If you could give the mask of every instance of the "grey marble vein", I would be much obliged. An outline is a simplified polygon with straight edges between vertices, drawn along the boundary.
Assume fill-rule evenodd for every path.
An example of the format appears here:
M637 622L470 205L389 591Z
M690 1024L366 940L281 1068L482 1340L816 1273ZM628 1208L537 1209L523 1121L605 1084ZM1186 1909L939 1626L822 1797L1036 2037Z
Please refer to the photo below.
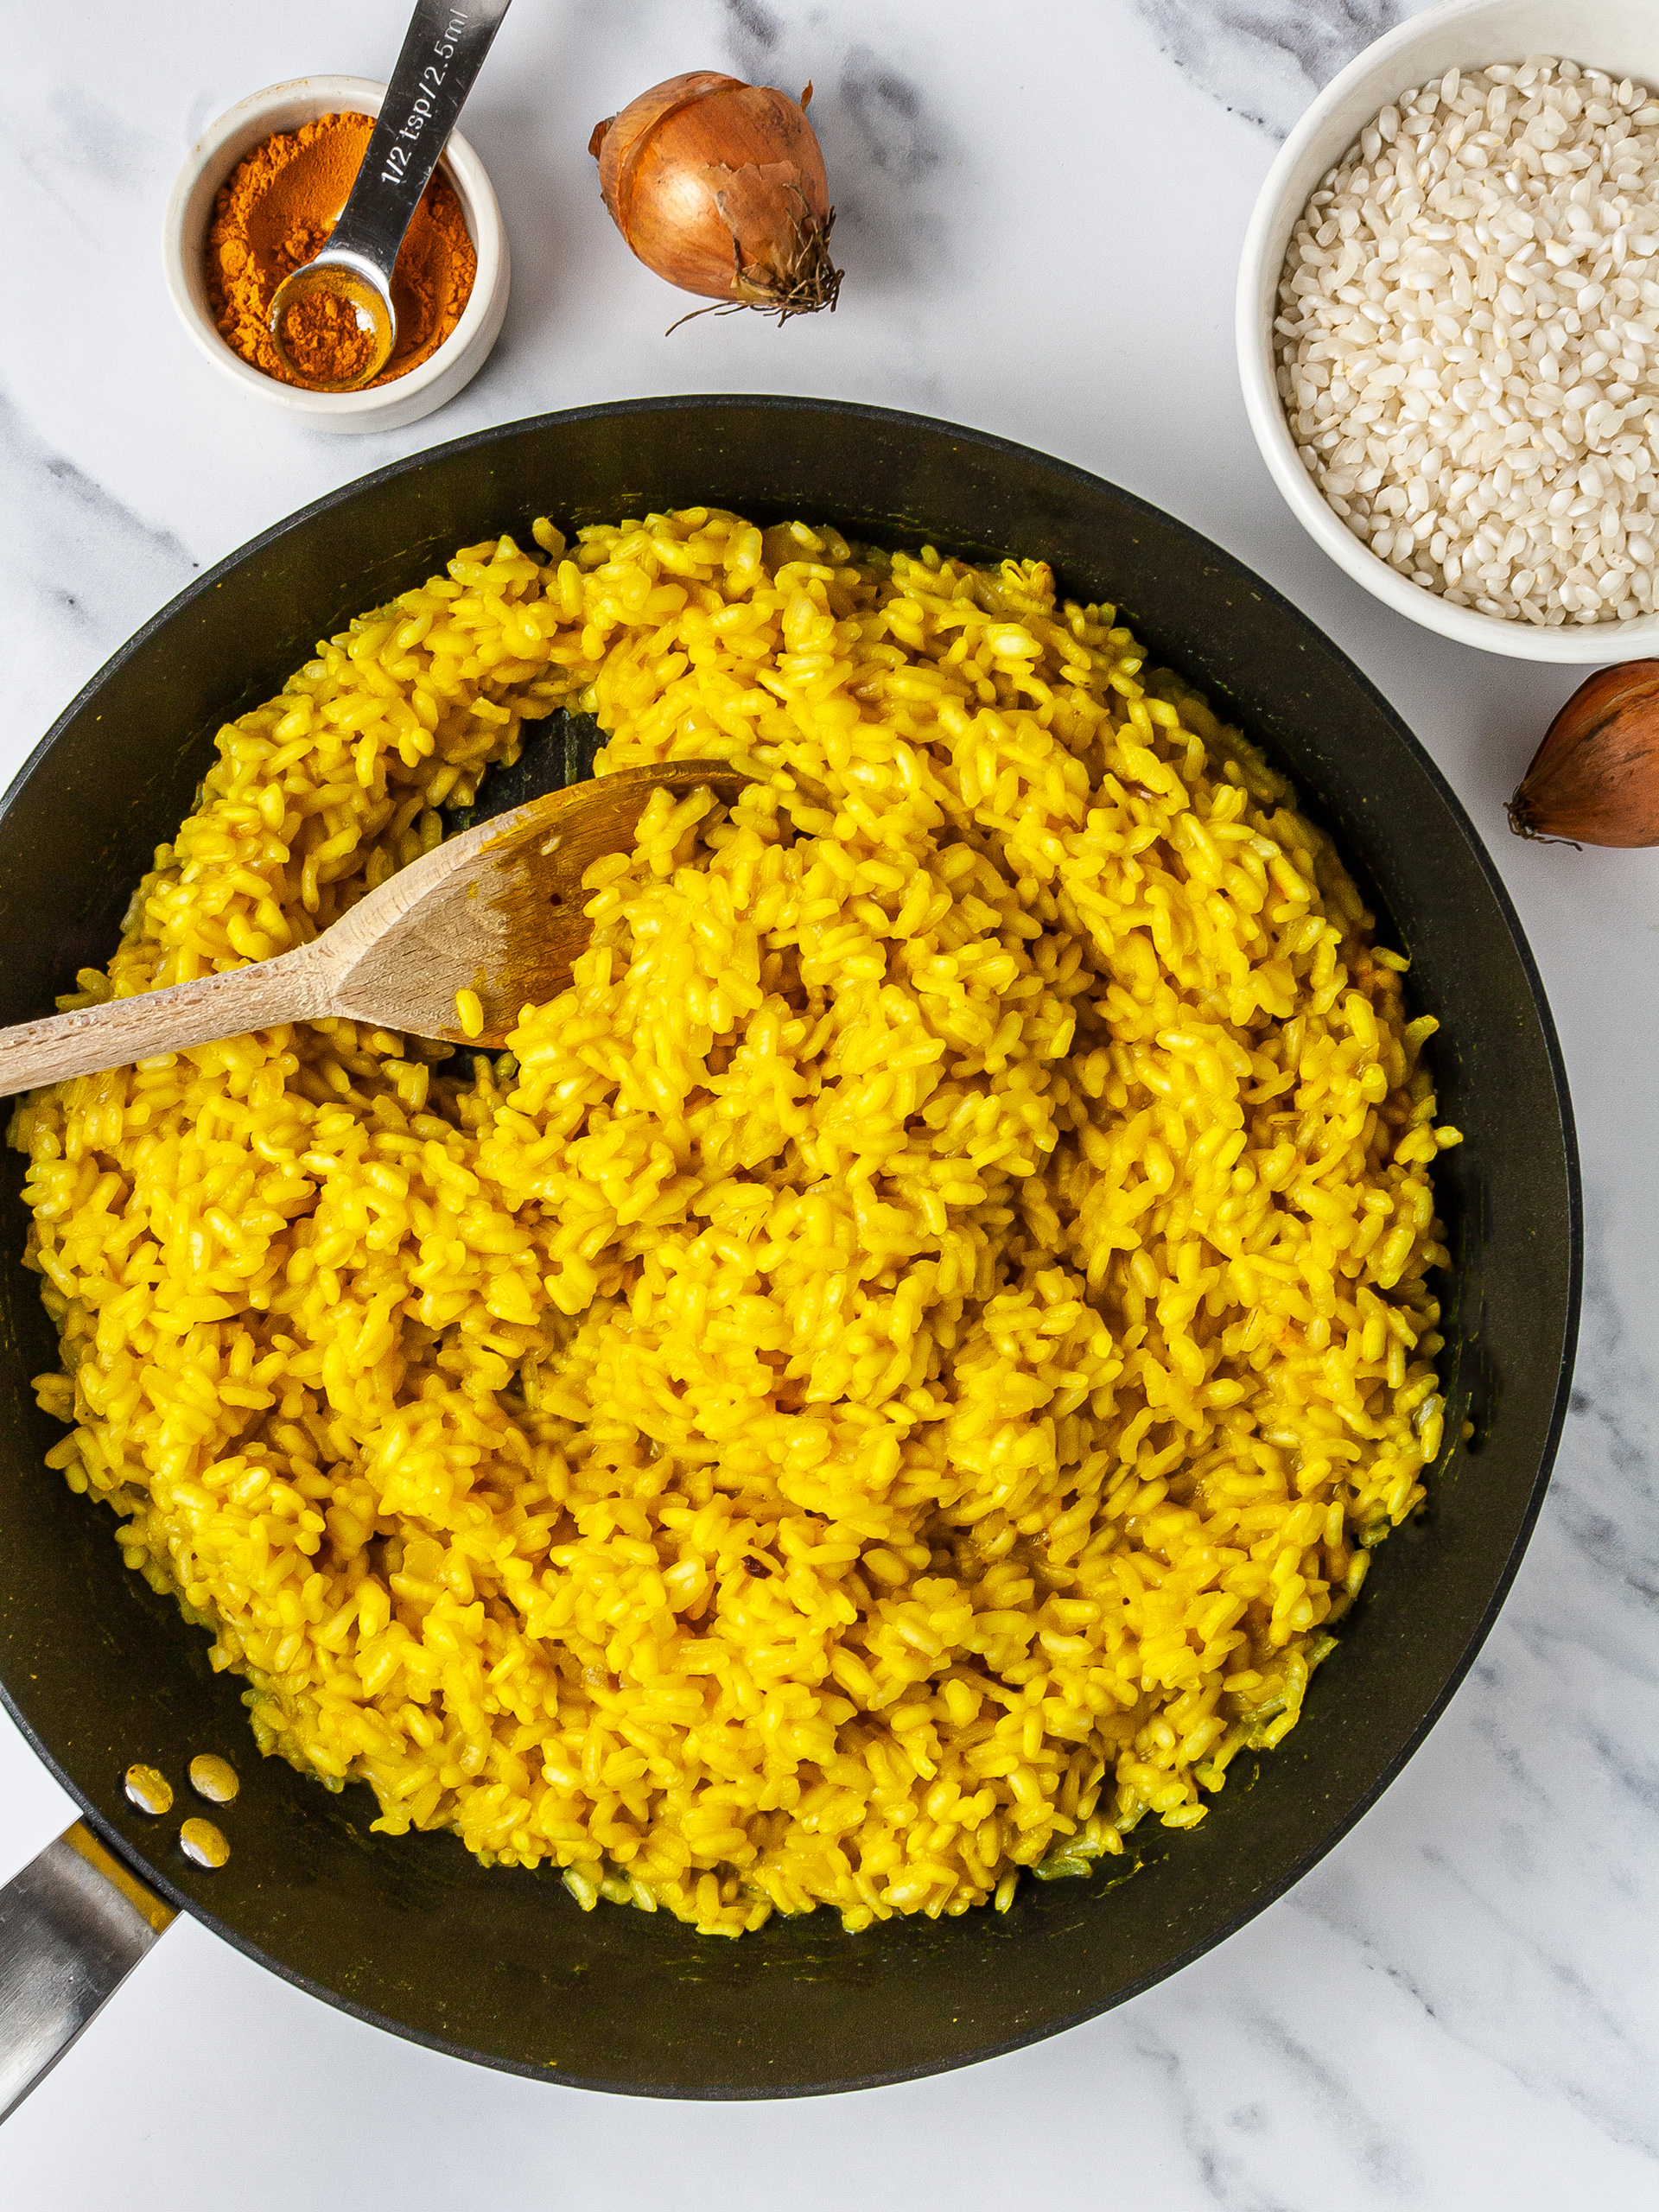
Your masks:
M159 147L156 134L148 127L82 85L67 85L58 92L48 110L54 127L40 139L37 149L43 163L61 175L66 186L76 176L96 179L102 188L130 190L143 187L153 179Z
M1417 10L1412 0L1296 0L1290 6L1271 0L1131 0L1135 11L1171 60L1223 105L1282 139L1315 93L1374 40Z
M1524 1964L1520 2005L1514 1972L1501 2000L1464 1966L1460 1972L1417 1943L1389 1952L1380 1943L1368 1904L1339 1870L1320 1868L1294 1895L1294 1910L1316 1920L1350 1945L1369 1970L1398 1992L1439 2034L1509 2074L1529 2096L1560 2096L1613 2144L1659 2158L1659 2124L1639 2025L1611 2012L1589 1978L1594 1961L1561 1956L1535 1924L1493 1902L1490 1880L1471 1878L1467 1838L1458 1845L1423 1844L1416 1854L1412 1887L1425 1906L1452 1899L1470 1926L1502 1941L1502 1956ZM1557 2027L1547 2056L1540 2048L1535 2029L1546 2017ZM1582 1941L1580 1926L1567 1940Z
M847 260L860 286L898 301L925 264L937 269L949 251L950 236L945 175L958 181L964 158L963 144L938 108L919 71L865 39L849 39L832 11L819 6L784 15L758 0L721 0L725 42L734 71L752 81L777 85L794 94L812 80L811 120L823 146L836 212L835 246L838 260Z
M1166 2099L1173 2106L1181 2143L1206 2196L1223 2212L1302 2212L1272 2189L1264 2190L1248 2172L1244 2160L1224 2146L1213 2124L1205 2117L1200 2093L1179 2050L1164 2038L1149 2035L1136 2039L1137 2054L1154 2069ZM1267 2116L1255 2107L1261 2117L1242 2133L1260 2134Z
M7 396L0 391L0 509L9 519L0 536L0 592L8 607L8 620L47 636L63 635L68 651L56 662L48 656L16 672L13 703L41 733L69 695L54 689L51 678L64 663L85 675L138 623L184 585L198 565L174 531L135 514L104 486L35 433Z
M1393 2139L1360 2094L1353 2080L1328 2051L1322 2053L1295 2035L1285 2019L1260 2012L1250 2016L1248 2025L1254 2043L1277 2054L1313 2107L1323 2112L1351 2150L1357 2168L1375 2188L1389 2196L1403 2196L1414 2193L1421 2177L1419 2164L1403 2145Z
M786 29L785 18L759 0L721 0L726 21L726 35L735 72L753 84L772 82L772 72Z
M1574 1389L1551 1492L1552 1514L1537 1542L1563 1554L1561 1565L1595 1601L1539 1611L1525 1605L1516 1608L1516 1622L1541 1654L1568 1642L1596 1653L1623 1682L1651 1691L1659 1681L1659 1656L1653 1634L1656 1603L1659 1601L1659 1423L1655 1418L1654 1345L1634 1338L1606 1264L1618 1200L1592 1184L1586 1196L1587 1268Z

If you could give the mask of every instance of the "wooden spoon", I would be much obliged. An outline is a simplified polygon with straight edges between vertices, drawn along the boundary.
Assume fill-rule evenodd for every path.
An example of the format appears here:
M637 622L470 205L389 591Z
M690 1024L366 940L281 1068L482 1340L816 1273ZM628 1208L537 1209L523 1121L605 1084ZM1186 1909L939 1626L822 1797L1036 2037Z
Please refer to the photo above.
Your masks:
M447 841L370 893L314 941L280 956L181 984L0 1029L0 1096L295 1021L340 1018L455 1044L500 1047L526 1004L543 1003L565 988L590 935L580 879L599 857L631 848L637 823L655 789L682 798L702 786L729 804L750 779L722 761L700 760L636 767L554 791ZM472 1039L461 1029L454 998L464 988L476 991L483 1007L483 1030Z

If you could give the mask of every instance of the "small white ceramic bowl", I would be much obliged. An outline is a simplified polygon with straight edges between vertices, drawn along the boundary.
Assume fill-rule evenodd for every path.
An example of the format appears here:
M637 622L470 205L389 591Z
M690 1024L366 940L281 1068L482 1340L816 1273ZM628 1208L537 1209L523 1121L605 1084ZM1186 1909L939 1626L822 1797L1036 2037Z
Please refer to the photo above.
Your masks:
M1281 273L1291 233L1310 195L1376 115L1405 89L1438 79L1453 66L1468 69L1548 54L1659 89L1659 0L1446 0L1374 42L1323 90L1286 142L1263 184L1245 239L1236 296L1236 333L1239 369L1251 429L1274 480L1297 518L1323 550L1366 589L1408 619L1453 639L1491 652L1540 661L1601 664L1659 651L1659 613L1618 622L1544 627L1460 607L1401 574L1360 541L1329 506L1300 460L1278 396L1273 332Z
M343 75L315 75L268 87L241 100L211 125L188 156L175 181L164 218L164 265L168 292L188 332L210 364L250 397L282 412L298 427L343 433L380 431L414 423L454 397L482 366L500 330L507 303L510 274L507 239L494 191L478 155L458 132L451 135L440 166L456 192L478 260L474 285L455 329L423 364L386 385L357 393L318 393L284 384L251 367L226 344L216 327L208 302L203 254L216 194L239 161L274 131L291 130L326 113L378 113L385 87L369 79Z

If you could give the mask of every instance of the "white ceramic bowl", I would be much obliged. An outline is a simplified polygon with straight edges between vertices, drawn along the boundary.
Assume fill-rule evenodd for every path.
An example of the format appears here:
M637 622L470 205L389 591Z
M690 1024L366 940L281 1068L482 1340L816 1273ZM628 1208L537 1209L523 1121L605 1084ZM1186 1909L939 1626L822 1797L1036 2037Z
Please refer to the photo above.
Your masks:
M334 394L307 391L263 374L243 361L220 337L208 304L203 251L217 192L239 161L273 131L293 130L324 114L346 111L378 115L385 88L372 80L345 75L316 75L268 87L241 100L211 125L188 156L173 186L164 219L164 266L168 291L187 330L207 361L249 397L283 413L298 427L336 432L381 431L416 422L455 396L482 366L500 330L508 298L510 264L505 233L493 188L476 153L458 132L451 135L440 166L457 194L478 260L474 284L456 328L423 364L389 385L360 392Z
M1452 66L1471 69L1548 53L1659 89L1659 0L1445 0L1373 43L1323 90L1286 142L1263 184L1245 239L1236 297L1236 350L1246 406L1256 442L1281 493L1315 542L1359 583L1400 613L1451 639L1493 652L1538 661L1601 664L1659 651L1659 613L1619 622L1541 627L1458 607L1399 573L1359 540L1329 506L1298 455L1277 390L1272 327L1281 270L1292 231L1313 191L1377 112L1406 89L1437 79Z

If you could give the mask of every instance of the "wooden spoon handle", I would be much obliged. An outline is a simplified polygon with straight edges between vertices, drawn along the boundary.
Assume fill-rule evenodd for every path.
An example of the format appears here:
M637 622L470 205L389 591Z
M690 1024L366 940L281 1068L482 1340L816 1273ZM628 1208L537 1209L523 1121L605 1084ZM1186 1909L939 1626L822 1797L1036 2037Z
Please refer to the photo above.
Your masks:
M331 1011L328 969L309 944L277 957L171 987L0 1029L0 1096L287 1022L326 1015Z

